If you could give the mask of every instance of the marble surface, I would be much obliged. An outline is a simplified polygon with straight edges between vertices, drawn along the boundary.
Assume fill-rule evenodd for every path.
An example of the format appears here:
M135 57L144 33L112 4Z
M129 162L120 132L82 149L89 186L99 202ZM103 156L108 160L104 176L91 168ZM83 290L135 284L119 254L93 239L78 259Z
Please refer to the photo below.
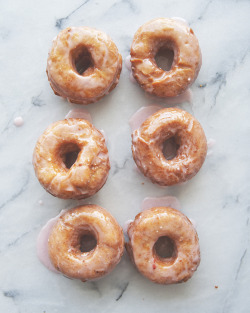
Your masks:
M0 121L0 171L1 175L0 204L0 312L66 312L193 312L248 312L250 303L249 290L249 214L250 210L249 175L250 94L249 83L250 59L249 49L250 35L250 1L182 0L178 1L170 0L119 0L27 1L1 1L0 36L0 106L1 110ZM107 183L90 201L109 210L122 225L137 214L145 197L170 195L178 197L182 206L182 212L196 221L201 247L201 264L191 280L186 283L170 286L156 285L147 280L136 271L125 254L121 262L110 275L96 282L81 283L50 272L38 261L36 254L36 239L42 226L63 209L75 206L77 202L57 199L45 192L36 179L32 165L32 152L37 138L49 124L63 118L73 106L53 94L45 73L47 54L53 38L62 29L68 26L87 25L106 31L116 43L124 59L128 56L133 35L140 25L154 17L181 16L189 22L199 40L203 57L203 64L197 80L192 87L193 100L177 105L193 114L203 125L207 138L215 141L201 170L195 178L185 184L169 188L162 188L153 184L136 171L130 148L131 136L128 121L133 113L143 106L154 104L167 105L161 100L146 96L140 88L129 80L129 71L124 65L120 81L116 89L102 100L87 107L97 128L105 130L111 162L111 170ZM21 116L24 124L18 127L14 125L14 119Z

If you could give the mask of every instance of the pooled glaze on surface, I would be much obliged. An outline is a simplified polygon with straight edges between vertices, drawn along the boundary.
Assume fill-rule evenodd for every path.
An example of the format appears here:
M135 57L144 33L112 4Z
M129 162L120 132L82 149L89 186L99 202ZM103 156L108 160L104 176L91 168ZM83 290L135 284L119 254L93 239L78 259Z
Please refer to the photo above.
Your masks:
M186 21L188 20L186 20L181 17L172 17L170 18L179 22L181 22L185 24L187 25L185 26L189 26L189 23Z
M162 109L162 107L158 105L150 105L152 106L148 106L140 108L138 111L136 111L130 119L129 122L132 132L139 128L144 121L153 114L158 111Z
M143 200L142 205L142 211L144 211L150 209L154 207L170 207L177 210L181 210L181 206L179 201L176 197L170 196L166 196L164 197L147 197Z
M196 270L200 262L200 253L198 237L197 233L189 219L182 213L170 207L155 207L142 212L136 216L134 222L130 223L128 230L129 241L125 246L132 260L139 271L146 277L156 283L163 284L172 284L187 281L193 274ZM163 258L159 257L154 250L154 246L159 237L168 236L174 243L174 253L171 257Z
M207 146L205 134L200 124L192 115L185 111L175 108L167 108L157 112L150 117L143 123L139 129L135 130L132 134L132 151L134 160L137 166L146 177L150 178L152 182L164 186L168 186L184 182L192 178L200 169L205 159L207 151ZM179 147L173 159L167 160L163 154L163 146L164 142L173 137L176 143Z
M129 54L125 59L124 63L126 67L130 72L131 70L131 57Z
M144 199L141 206L141 211L144 211L154 207L170 207L177 210L181 210L181 206L179 201L176 197L170 196L166 196L164 197L148 197L144 198ZM133 223L133 220L132 219L128 219L124 224L123 228L126 233L127 231L129 226L132 221Z
M69 111L65 117L65 119L74 118L83 119L89 121L91 124L92 122L92 118L90 114L87 110L83 109L73 109Z
M21 127L24 123L24 121L22 117L20 116L19 116L15 118L13 123L15 123L13 124L17 127Z
M133 75L142 88L149 93L161 97L174 97L179 95L185 91L195 80L199 72L201 65L201 54L198 41L191 28L181 21L175 19L159 18L150 21L141 26L135 34L131 47L131 62ZM174 58L172 66L169 71L165 71L158 67L154 58L161 47L169 48L174 51Z
M112 90L118 83L122 66L122 58L116 46L109 36L105 33L96 29L87 27L68 27L59 33L59 35L53 40L52 47L49 53L47 64L47 73L50 84L55 94L67 98L69 102L80 104L88 104L97 101ZM90 55L93 64L81 74L78 73L74 65L74 53L78 54L77 49L85 48Z
M66 120L55 122L47 129L39 139L36 145L33 156L33 163L36 175L40 183L48 192L57 197L67 199L81 199L86 198L94 194L103 186L106 181L110 167L108 152L103 134L95 128L92 124L85 120L79 119L66 119ZM74 164L68 169L63 161L63 153L71 152L72 145L78 147L80 151Z
M109 273L119 262L123 253L124 247L124 238L122 229L111 214L102 208L96 205L86 205L71 209L63 214L58 220L53 228L49 237L49 253L51 261L55 268L68 277L82 280L83 281L99 278ZM88 252L82 252L80 249L80 237L90 233L95 236L97 243L95 248Z
M37 255L41 263L47 268L53 272L58 273L59 273L51 262L48 251L48 240L52 229L57 222L60 216L66 212L66 210L62 210L57 216L51 219L44 225L39 234L37 240Z

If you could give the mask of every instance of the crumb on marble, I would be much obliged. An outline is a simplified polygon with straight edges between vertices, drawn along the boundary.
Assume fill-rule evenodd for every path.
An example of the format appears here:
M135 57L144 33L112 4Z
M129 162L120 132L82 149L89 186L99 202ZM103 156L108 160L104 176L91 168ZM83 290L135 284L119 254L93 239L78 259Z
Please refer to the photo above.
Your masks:
M144 182L140 183L143 185L144 185Z
M202 88L206 87L206 84L198 84L200 85L197 87Z
M218 289L218 286L216 285L213 287L216 289Z

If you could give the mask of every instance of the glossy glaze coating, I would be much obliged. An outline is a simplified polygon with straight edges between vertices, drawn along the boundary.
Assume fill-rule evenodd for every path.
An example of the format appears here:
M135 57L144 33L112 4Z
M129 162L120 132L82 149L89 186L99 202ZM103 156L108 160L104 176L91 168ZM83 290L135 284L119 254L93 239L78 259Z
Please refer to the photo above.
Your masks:
M147 119L140 127L132 133L132 151L134 160L138 167L144 175L151 179L152 183L158 183L159 185L168 186L187 181L195 175L201 167L205 159L207 151L207 144L204 132L199 122L190 114L183 110L175 108L167 108L157 112ZM163 145L165 141L171 137L175 137L175 143L179 146L176 155L173 159L167 160L163 154Z
M129 243L126 244L126 248L132 260L139 271L146 277L156 283L163 284L172 284L187 281L193 274L196 270L200 262L200 252L198 238L196 231L188 218L180 212L170 207L155 207L142 212L136 216L134 221L129 224L128 229ZM168 258L162 258L158 256L154 249L154 245L159 237L168 236L174 242L174 252L172 256Z
M82 199L90 196L96 193L104 184L107 178L110 167L108 152L103 134L99 131L88 121L81 119L74 119L71 118L53 123L42 135L38 140L33 155L33 163L36 175L40 183L48 192L57 197L67 199ZM74 152L77 148L79 151L76 161L70 168L66 168L65 159L66 153Z
M185 91L195 80L200 70L202 60L198 41L191 28L181 21L175 19L163 18L159 18L150 21L141 26L135 34L131 47L131 60L132 70L134 77L143 89L149 93L161 97L174 97L179 95ZM165 71L158 67L155 60L155 57L160 48L167 48L174 51L174 58L172 66L169 71Z
M50 84L55 94L67 98L69 102L80 104L86 104L94 102L98 100L111 91L118 83L122 65L122 59L116 46L109 36L105 33L96 29L87 27L68 27L59 33L59 34L53 41L51 50L50 50L47 62L47 73ZM89 55L92 63L81 75L78 72L75 65L75 61L80 58L85 58L89 60Z
M109 273L119 262L123 253L124 247L124 238L122 229L111 214L102 208L96 205L85 205L70 210L64 213L58 220L52 230L48 241L50 258L55 268L66 276L84 281L99 278ZM82 235L91 234L96 238L97 243L95 248L87 253L80 250L80 240Z

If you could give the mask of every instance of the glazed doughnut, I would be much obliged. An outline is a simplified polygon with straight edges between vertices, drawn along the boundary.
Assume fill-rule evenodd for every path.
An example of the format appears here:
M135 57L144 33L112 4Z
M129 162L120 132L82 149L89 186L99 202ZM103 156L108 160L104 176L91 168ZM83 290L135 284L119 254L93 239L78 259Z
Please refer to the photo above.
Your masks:
M33 156L33 163L36 175L40 183L48 192L57 197L67 199L82 199L90 196L96 193L104 184L107 178L110 167L108 152L103 134L99 131L88 121L81 119L71 119L71 118L53 123L42 135L37 142ZM67 160L73 155L75 160Z
M163 284L172 284L187 281L193 274L196 270L200 262L200 252L198 238L196 231L188 218L180 212L170 207L155 207L142 212L136 216L134 221L128 226L129 243L126 243L126 248L132 260L140 272L146 277L156 283ZM171 254L167 257L161 257L158 253L156 247L158 240L167 237L172 245Z
M48 242L49 250L49 255L52 263L56 269L68 277L82 280L83 281L90 280L101 277L110 272L119 262L123 253L124 247L124 238L122 229L111 214L102 208L96 205L85 205L70 210L61 215L51 232ZM81 240L85 235L95 237L96 243L95 248L87 252L81 249Z
M70 102L80 104L88 104L97 101L110 92L118 83L122 66L122 58L116 46L109 36L103 32L89 27L69 27L59 33L59 34L53 42L52 47L47 60L47 73L50 84L55 94L67 99Z
M175 19L163 18L159 18L150 21L141 26L135 34L131 48L131 63L133 75L142 88L149 93L161 97L174 97L179 95L185 91L195 80L200 70L202 60L198 41L191 28L181 21ZM165 71L156 65L155 57L161 48L168 49L174 51L174 57L172 66L169 71Z
M132 133L132 151L134 160L140 171L154 183L164 186L168 186L187 181L195 175L201 167L205 159L207 151L207 144L204 132L199 122L190 114L183 110L175 108L165 108L157 112L148 118L140 127ZM166 159L163 153L163 148L165 141L173 137L178 147L175 157L169 160Z

